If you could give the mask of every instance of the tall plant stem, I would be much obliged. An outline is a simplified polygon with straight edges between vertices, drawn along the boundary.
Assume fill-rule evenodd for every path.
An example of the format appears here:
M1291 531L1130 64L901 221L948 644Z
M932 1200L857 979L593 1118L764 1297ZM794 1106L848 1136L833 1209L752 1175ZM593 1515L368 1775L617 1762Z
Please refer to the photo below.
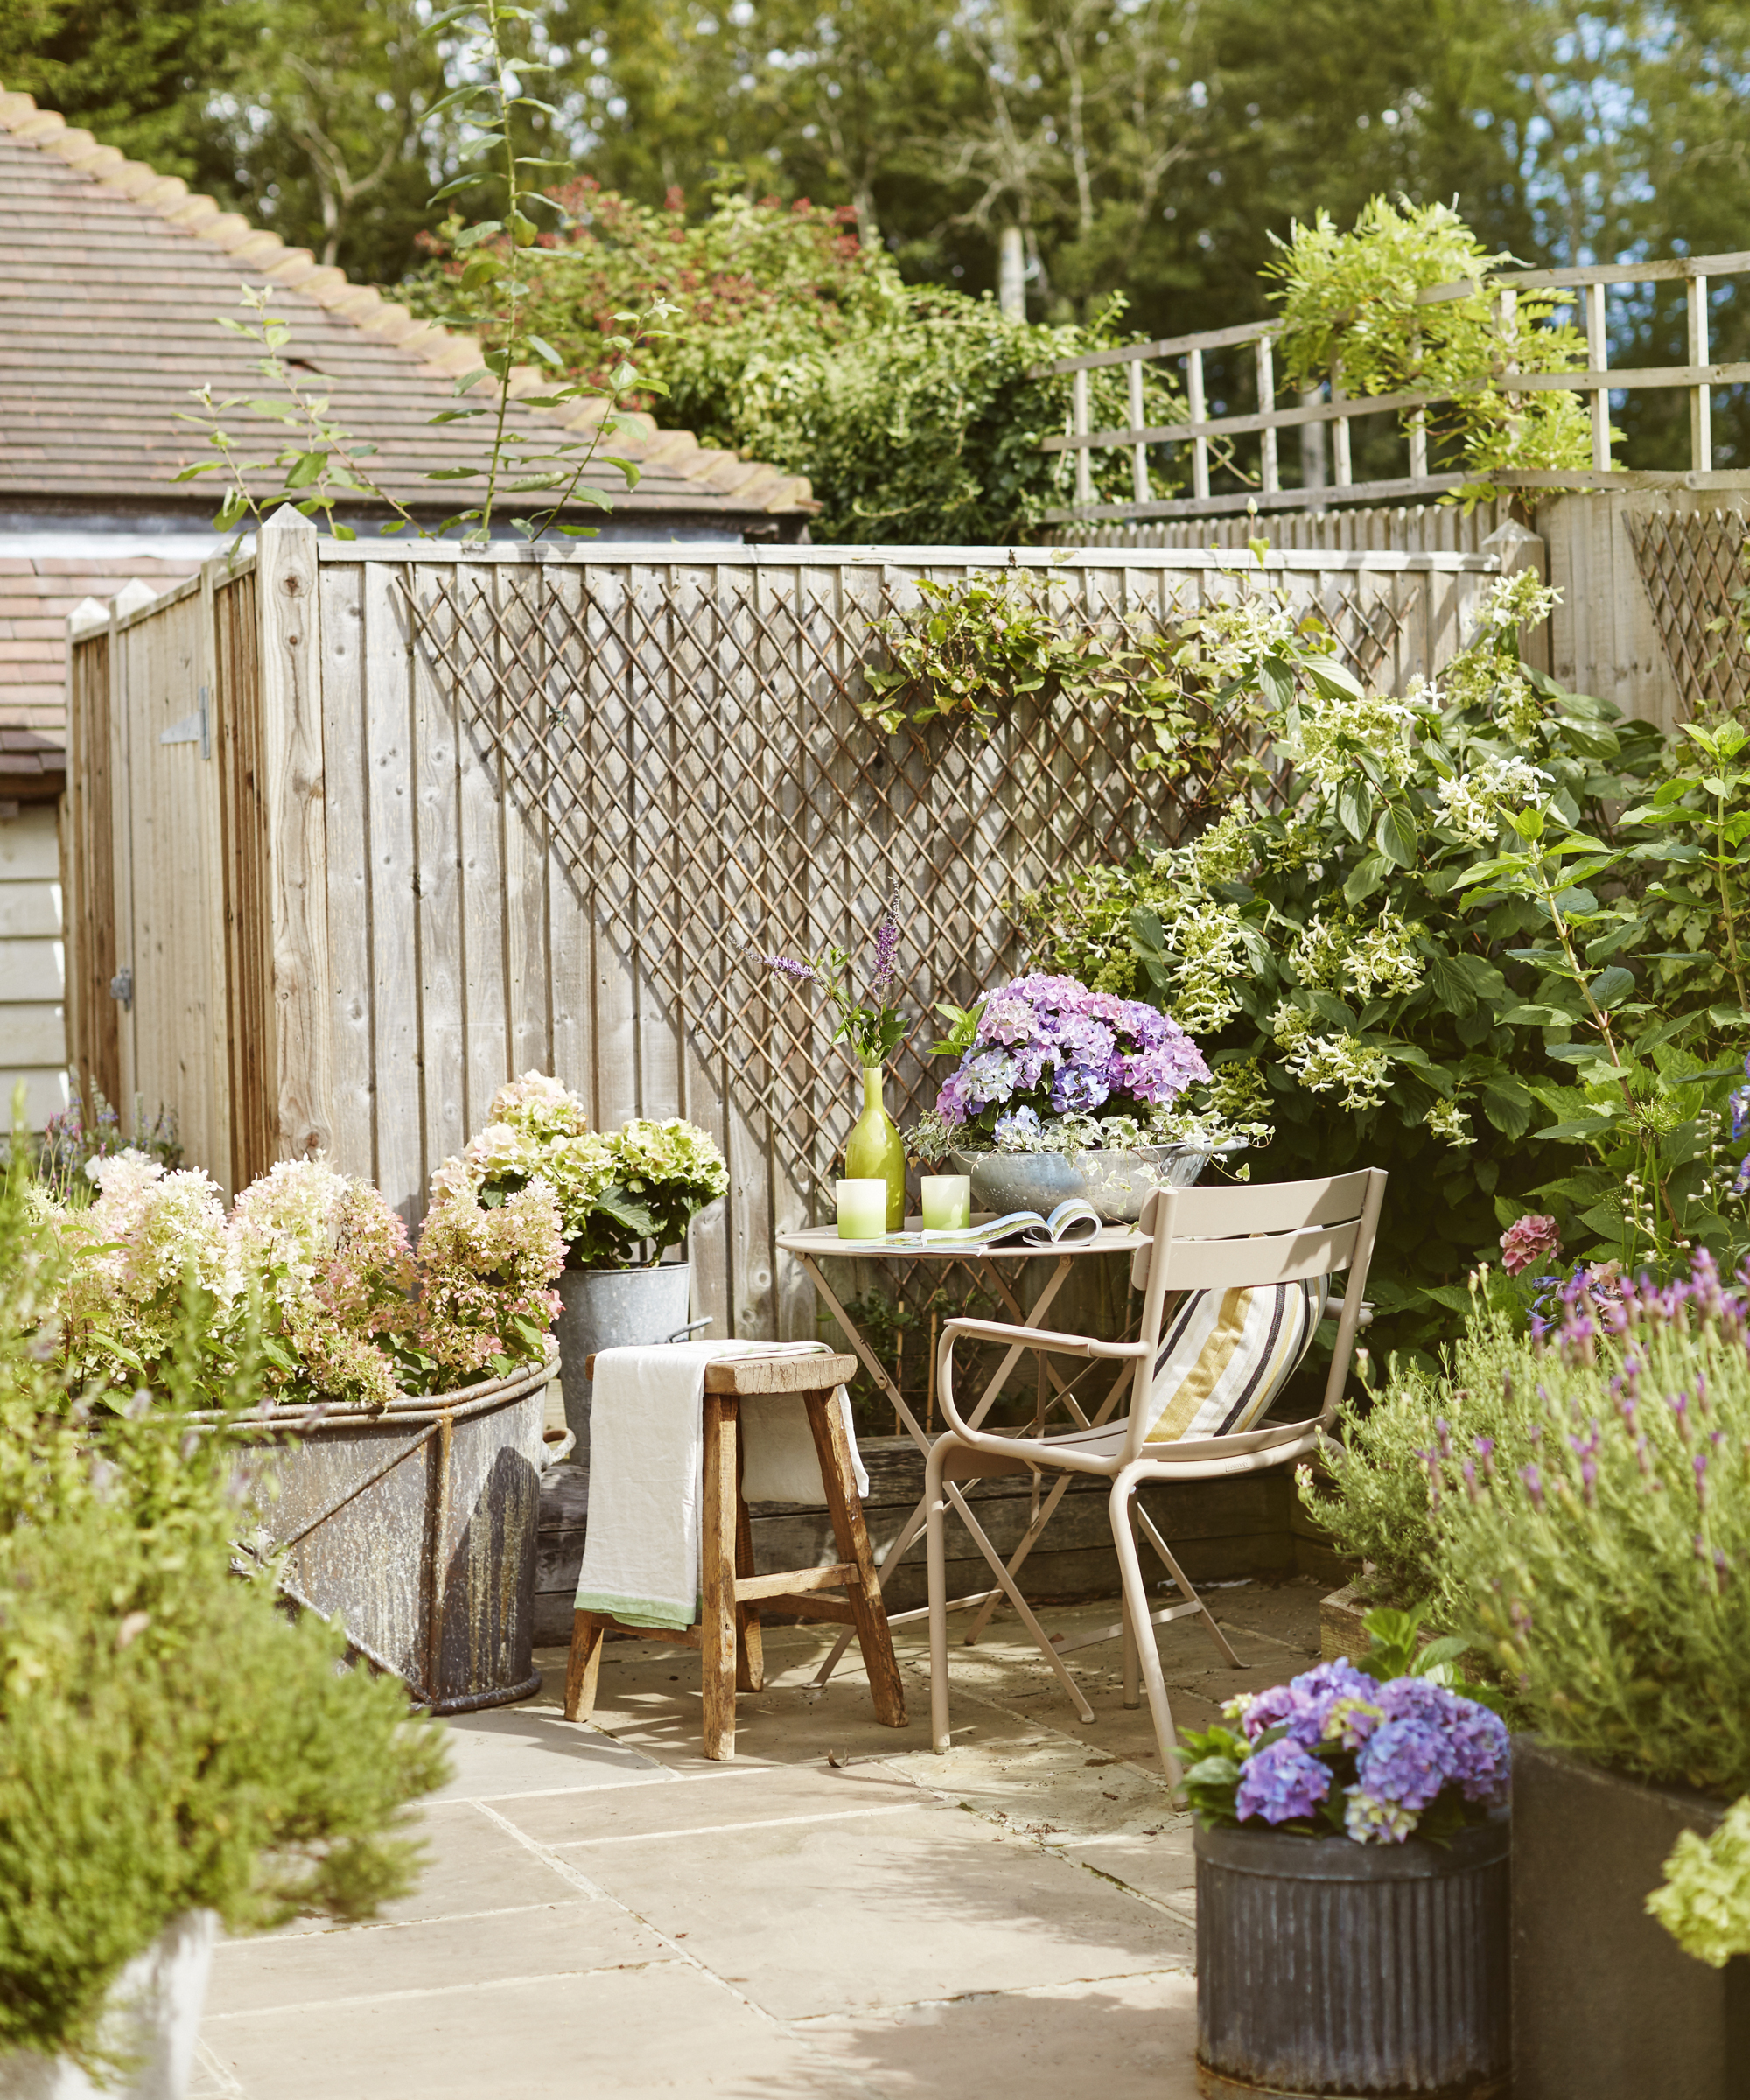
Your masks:
M1746 1007L1746 992L1734 914L1732 905L1726 869L1725 833L1726 802L1723 789L1716 797L1717 812L1714 863L1721 900L1722 914L1726 937L1732 972L1741 1013Z

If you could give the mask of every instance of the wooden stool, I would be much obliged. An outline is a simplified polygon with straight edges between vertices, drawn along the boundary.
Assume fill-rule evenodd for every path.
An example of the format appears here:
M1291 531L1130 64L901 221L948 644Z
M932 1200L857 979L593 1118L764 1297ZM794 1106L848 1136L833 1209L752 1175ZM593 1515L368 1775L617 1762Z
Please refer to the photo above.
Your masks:
M594 1708L603 1642L607 1630L616 1628L637 1638L698 1648L703 1659L704 1754L717 1760L734 1757L736 1692L764 1686L760 1608L854 1627L861 1647L877 1718L892 1727L907 1726L902 1686L856 1484L849 1439L832 1392L858 1372L858 1360L848 1354L723 1359L704 1367L701 1622L683 1631L625 1625L610 1614L576 1610L564 1710L568 1719L587 1718ZM804 1398L840 1560L836 1564L760 1575L754 1573L751 1530L742 1491L738 1410L742 1397L794 1393ZM842 1599L820 1593L842 1589Z

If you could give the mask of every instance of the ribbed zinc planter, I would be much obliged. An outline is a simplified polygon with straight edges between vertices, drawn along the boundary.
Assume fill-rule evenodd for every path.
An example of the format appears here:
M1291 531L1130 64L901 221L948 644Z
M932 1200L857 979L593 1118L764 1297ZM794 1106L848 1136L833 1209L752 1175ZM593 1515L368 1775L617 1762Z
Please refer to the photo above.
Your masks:
M369 1661L404 1678L415 1698L440 1714L474 1711L529 1698L540 1689L541 1673L533 1665L534 1602L546 1390L560 1368L551 1347L547 1360L503 1377L437 1396L402 1396L383 1410L335 1406L281 1410L266 1425L276 1448L249 1463L253 1471L270 1464L280 1490L263 1512L276 1550L286 1553L282 1586L297 1603L342 1619L354 1648Z
M1340 1836L1316 1839L1251 1828L1200 1830L1196 1834L1199 2090L1215 2100L1247 2096L1319 2096L1320 2100L1483 2100L1506 2094L1508 2063L1509 1821L1505 1812L1460 1832L1447 1850L1413 1838L1402 1844L1362 1844Z
M589 1426L592 1384L584 1368L591 1356L606 1348L660 1344L685 1338L690 1319L690 1264L682 1263L624 1270L566 1269L558 1279L563 1307L556 1328L561 1351L563 1390L567 1425L575 1436L574 1460L587 1466L590 1459Z

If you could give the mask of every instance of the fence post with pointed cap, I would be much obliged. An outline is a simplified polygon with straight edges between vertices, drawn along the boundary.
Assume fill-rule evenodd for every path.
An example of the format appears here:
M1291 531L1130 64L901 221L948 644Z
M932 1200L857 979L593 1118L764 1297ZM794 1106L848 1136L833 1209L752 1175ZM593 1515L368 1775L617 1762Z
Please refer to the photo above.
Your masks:
M328 1020L328 950L325 771L318 608L318 531L313 522L287 503L267 518L257 536L261 731L265 765L275 1042L271 1064L277 1088L277 1153L282 1158L304 1158L331 1145L327 1111L332 1083Z

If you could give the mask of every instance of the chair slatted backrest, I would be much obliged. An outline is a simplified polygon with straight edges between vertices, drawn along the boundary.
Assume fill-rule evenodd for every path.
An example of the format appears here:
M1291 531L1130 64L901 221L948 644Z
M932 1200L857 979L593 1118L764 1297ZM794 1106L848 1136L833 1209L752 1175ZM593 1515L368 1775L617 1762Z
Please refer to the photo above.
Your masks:
M1132 1408L1131 1440L1139 1446L1150 1421L1154 1355L1172 1295L1189 1291L1222 1291L1286 1283L1345 1271L1344 1301L1320 1419L1332 1423L1348 1376L1387 1177L1382 1170L1367 1169L1330 1178L1285 1184L1160 1189L1148 1199L1138 1224L1147 1239L1132 1257L1131 1281L1144 1293L1141 1332L1152 1351L1138 1365Z

